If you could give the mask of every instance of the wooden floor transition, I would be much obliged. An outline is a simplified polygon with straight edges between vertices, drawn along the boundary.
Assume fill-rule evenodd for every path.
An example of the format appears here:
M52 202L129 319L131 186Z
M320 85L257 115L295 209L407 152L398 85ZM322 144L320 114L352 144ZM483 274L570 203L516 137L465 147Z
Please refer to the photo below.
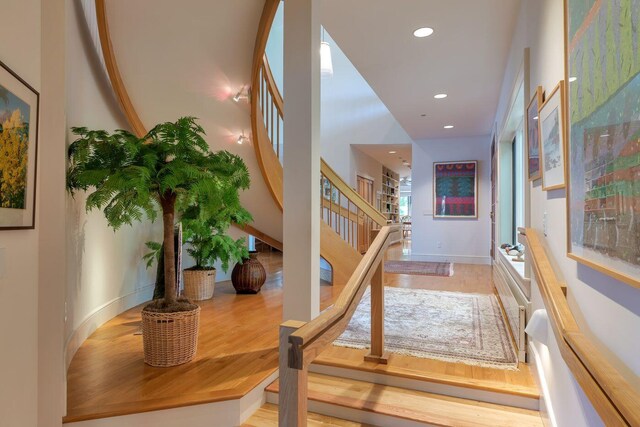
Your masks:
M268 272L268 280L259 295L236 295L230 282L217 283L213 299L199 303L202 307L198 354L193 362L173 368L154 368L143 364L142 337L136 334L140 325L140 306L127 311L103 325L84 342L74 357L68 371L67 415L63 422L72 422L239 398L269 377L277 368L278 327L282 319L282 258L278 252L261 254L260 258ZM320 364L339 366L447 383L457 383L488 390L498 389L519 395L537 396L538 392L528 366L521 363L519 371L491 369L392 354L387 366L363 362L364 351L332 346L317 359ZM492 293L491 268L487 266L456 264L454 277L415 276L392 274L385 275L385 285L390 286L483 293ZM322 309L330 305L340 292L340 288L322 284L321 289ZM406 244L397 244L388 251L388 259L401 259L410 256Z

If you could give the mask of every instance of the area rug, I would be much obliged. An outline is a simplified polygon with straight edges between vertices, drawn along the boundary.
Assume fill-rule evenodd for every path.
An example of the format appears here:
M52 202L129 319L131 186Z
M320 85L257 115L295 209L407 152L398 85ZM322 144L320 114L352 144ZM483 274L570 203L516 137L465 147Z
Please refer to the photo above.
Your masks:
M417 275L438 276L448 277L453 275L453 265L448 262L434 262L414 261L393 260L384 262L385 273Z
M517 369L517 357L512 344L497 300L494 295L478 294L385 287L385 350L395 353L450 362L493 368L513 370ZM370 348L370 289L367 289L352 319L344 333L333 343L337 346L362 349Z

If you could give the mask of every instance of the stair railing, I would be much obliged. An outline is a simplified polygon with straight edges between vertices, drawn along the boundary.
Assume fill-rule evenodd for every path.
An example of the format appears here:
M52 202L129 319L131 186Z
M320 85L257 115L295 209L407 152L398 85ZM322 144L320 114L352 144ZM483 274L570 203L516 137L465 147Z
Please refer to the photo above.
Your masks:
M386 252L389 246L401 237L401 225L389 225L382 228L379 232L334 304L310 322L288 321L280 325L279 346L279 379L280 383L279 402L279 426L302 427L307 426L308 367L318 355L345 331L367 287L371 284L371 351L364 359L386 364L387 356L384 349L384 261Z
M321 219L327 223L339 236L360 253L364 253L369 249L371 242L371 233L374 229L378 229L387 224L386 217L369 203L358 193L345 183L343 179L322 159L321 164Z
M519 233L524 239L528 255L531 261L533 271L562 357L586 395L600 416L606 426L640 426L640 410L638 406L640 394L627 380L624 375L611 364L605 356L605 351L582 332L569 306L564 290L564 282L558 279L549 251L544 240L535 229L518 229Z
M260 86L258 94L265 128L273 149L282 165L283 160L283 135L284 125L283 121L284 109L283 100L273 77L266 54L265 53L260 69L259 76Z

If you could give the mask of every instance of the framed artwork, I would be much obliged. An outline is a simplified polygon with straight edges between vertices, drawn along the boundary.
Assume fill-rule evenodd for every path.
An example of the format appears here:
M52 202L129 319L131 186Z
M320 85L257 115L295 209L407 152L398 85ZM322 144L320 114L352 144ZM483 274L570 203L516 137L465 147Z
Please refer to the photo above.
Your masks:
M536 180L541 177L540 166L540 149L539 128L538 124L539 116L539 108L544 101L544 91L542 87L538 86L534 95L528 105L526 113L527 143L527 165L528 177L530 181Z
M35 224L37 137L39 94L21 78L4 64L0 61L0 154L0 212L0 229L33 229Z
M477 204L478 198L478 190L477 175L478 165L477 161L463 161L459 162L434 162L434 186L433 190L434 198L433 202L434 209L433 218L478 218Z
M564 188L566 184L565 149L564 137L565 133L564 82L560 81L546 101L541 106L539 110L539 117L538 121L540 138L541 156L542 187L545 191Z
M568 148L567 223L568 237L568 257L633 286L640 287L640 101L640 51L638 47L640 19L638 0L565 0L565 78L567 82Z

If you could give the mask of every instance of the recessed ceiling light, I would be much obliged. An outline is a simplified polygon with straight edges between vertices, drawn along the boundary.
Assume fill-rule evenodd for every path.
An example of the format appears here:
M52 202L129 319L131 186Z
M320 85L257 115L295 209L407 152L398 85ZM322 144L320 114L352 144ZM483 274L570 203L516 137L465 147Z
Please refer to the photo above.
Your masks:
M435 31L431 28L427 27L417 28L413 33L413 35L418 38L422 38L427 37L433 34L434 32Z
M451 129L455 127L452 125L446 125L445 124L444 129Z
M443 93L442 94L438 94L434 96L434 98L439 99L443 99L447 97L448 95Z
M569 82L573 82L577 80L577 77L570 77L569 80Z
M396 151L389 151L389 154L396 154Z
M539 118L539 116L536 116L532 119L534 120L538 120Z

